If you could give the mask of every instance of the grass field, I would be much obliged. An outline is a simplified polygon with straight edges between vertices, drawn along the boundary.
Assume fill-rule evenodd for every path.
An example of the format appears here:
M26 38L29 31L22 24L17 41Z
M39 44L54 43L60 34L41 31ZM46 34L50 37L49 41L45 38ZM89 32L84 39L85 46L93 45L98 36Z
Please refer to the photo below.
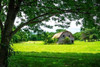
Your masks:
M51 44L43 45L45 44L41 41L31 41L27 42L17 43L12 46L15 52L15 55L12 55L9 59L9 67L100 67L100 44L99 40L98 42L89 42L77 41L76 40L74 44L68 44L70 45L65 44L61 45L55 44Z

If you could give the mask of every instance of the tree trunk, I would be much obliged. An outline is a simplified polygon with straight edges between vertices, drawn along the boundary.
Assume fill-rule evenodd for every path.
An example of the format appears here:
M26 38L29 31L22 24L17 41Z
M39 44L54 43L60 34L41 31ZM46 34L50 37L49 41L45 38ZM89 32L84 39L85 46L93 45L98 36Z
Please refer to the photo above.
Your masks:
M8 53L9 43L11 38L10 37L2 36L1 40L0 49L0 67L8 67Z

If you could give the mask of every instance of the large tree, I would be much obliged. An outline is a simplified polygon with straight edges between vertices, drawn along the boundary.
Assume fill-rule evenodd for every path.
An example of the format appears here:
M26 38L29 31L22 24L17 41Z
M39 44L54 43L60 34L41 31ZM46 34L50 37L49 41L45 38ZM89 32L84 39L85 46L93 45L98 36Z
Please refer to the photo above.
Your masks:
M11 40L13 35L24 26L28 26L32 28L37 27L35 28L39 28L40 25L44 25L47 26L41 21L48 21L51 16L53 20L57 20L58 22L62 22L64 27L68 27L66 25L70 23L65 21L67 20L64 18L67 18L71 20L77 20L77 21L82 18L83 20L83 25L86 26L91 27L97 24L94 24L97 23L99 23L100 19L100 1L98 0L0 0L0 26L1 34L0 51L0 67L7 67L7 60L9 49L8 51L9 47L9 44ZM19 26L15 27L15 19L16 17L21 19L21 24L20 22ZM59 25L57 26L61 26L61 27L63 26ZM25 16L25 18L22 17ZM95 23L93 22L95 21ZM79 23L78 21L77 23Z

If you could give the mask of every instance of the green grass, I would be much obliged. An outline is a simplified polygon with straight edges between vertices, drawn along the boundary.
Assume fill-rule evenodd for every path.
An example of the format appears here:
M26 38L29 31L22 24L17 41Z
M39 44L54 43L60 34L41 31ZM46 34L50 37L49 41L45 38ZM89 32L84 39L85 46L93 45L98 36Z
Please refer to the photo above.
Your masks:
M65 44L61 45L63 44L60 45L56 44L51 44L43 45L45 44L41 41L31 41L27 42L17 43L12 46L15 52L16 52L14 56L13 54L9 59L9 67L100 67L100 63L99 65L100 59L100 43L99 41L95 42L89 42L77 41L76 40L74 44L68 44L70 45Z
M30 42L25 42L14 44L14 46L12 46L14 49L14 51L28 52L56 52L63 53L70 52L74 53L72 52L77 53L96 53L100 52L100 42L85 42L81 41L83 42L77 41L73 44L68 45L64 44L63 45L53 44L49 45L51 44L47 45L43 45L43 42L40 41L36 42L28 41Z

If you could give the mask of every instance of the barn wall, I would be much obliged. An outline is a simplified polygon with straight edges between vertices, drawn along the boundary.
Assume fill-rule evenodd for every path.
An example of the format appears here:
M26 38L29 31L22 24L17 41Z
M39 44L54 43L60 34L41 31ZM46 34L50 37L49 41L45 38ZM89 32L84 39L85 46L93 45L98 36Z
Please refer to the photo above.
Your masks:
M63 32L65 33L62 33L58 40L58 43L63 43L63 39L64 41L65 37L69 37L71 41L69 42L72 43L72 39L74 42L74 38L71 33L67 32Z

